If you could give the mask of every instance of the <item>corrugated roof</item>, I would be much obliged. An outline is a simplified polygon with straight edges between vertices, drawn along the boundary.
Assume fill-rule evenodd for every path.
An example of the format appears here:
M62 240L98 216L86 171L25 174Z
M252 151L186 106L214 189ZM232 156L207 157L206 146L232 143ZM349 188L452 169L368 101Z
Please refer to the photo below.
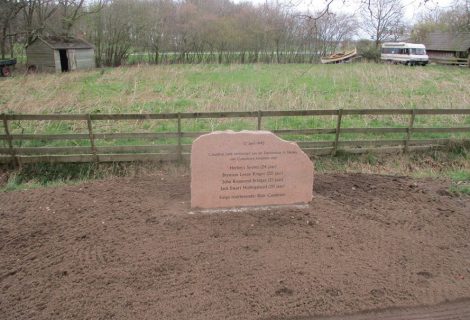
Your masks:
M469 50L470 46L470 32L461 32L457 33L451 32L434 32L428 34L424 42L427 50L448 51L465 51Z
M40 39L53 49L90 49L95 48L91 44L82 39L74 38L70 37L50 36L46 37L40 37Z

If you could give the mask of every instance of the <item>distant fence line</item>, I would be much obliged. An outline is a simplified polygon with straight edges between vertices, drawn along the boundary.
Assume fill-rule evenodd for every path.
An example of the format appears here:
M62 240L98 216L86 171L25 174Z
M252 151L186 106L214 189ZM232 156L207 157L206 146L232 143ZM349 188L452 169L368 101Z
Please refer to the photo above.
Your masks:
M468 59L464 58L446 57L430 57L430 62L438 64L447 65L467 66L468 66Z
M148 114L46 114L42 115L22 114L0 114L5 134L0 134L0 140L4 140L4 147L0 147L0 163L21 165L22 164L44 162L60 163L65 162L118 162L141 161L180 161L189 159L192 144L183 144L183 138L194 138L210 132L183 131L182 119L210 119L251 118L256 121L257 130L263 130L263 119L274 117L336 116L336 126L332 128L312 128L271 130L274 134L283 135L287 134L307 136L312 135L332 135L332 139L323 141L296 141L309 156L324 155L335 155L339 152L357 153L376 152L405 152L445 146L453 142L464 143L470 142L470 126L458 127L415 127L415 116L448 115L470 115L470 109L332 109L328 110L266 111L228 112L176 113ZM93 122L104 120L111 121L134 120L168 120L176 122L176 130L167 132L127 132L93 133ZM85 121L88 133L46 134L15 134L11 132L10 121ZM346 128L342 127L342 118L348 115L399 115L410 116L407 127L378 127ZM173 138L178 142L174 144L144 145L128 145L96 146L96 140L136 139L151 140L160 138ZM52 147L53 146L31 147L15 146L15 142L25 140L47 141L68 140L88 140L89 146L82 146ZM383 134L386 133L403 133L402 139L354 140L341 140L342 134ZM468 137L460 138L456 140L447 138L413 139L413 133L457 133L469 133Z
M271 51L223 51L217 52L159 52L158 54L152 53L134 53L129 55L128 62L132 64L137 63L174 64L229 64L238 63L242 64L263 63L269 64L274 63L310 63L319 62L321 55L326 54L321 52L308 52L286 51L281 52Z

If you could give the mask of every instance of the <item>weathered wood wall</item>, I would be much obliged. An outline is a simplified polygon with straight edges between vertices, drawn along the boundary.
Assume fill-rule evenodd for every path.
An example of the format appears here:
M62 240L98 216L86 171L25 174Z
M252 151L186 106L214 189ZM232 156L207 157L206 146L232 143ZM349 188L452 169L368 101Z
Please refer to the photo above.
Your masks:
M43 72L56 72L56 58L53 50L42 41L38 39L26 48L27 62L28 65L35 65L38 71ZM60 71L60 57L58 63L59 73ZM58 51L57 54L58 57Z
M75 55L77 70L84 69L91 69L96 67L95 60L94 49L75 49Z

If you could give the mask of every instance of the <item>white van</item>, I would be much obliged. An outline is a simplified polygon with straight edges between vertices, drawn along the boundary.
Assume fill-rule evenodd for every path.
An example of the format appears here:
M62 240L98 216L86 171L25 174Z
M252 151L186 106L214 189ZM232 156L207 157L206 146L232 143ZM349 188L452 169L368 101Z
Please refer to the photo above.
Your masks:
M383 43L381 51L381 60L385 62L394 63L399 63L407 65L421 65L425 66L429 62L429 58L426 53L426 49L423 44L419 44L399 42L393 43Z

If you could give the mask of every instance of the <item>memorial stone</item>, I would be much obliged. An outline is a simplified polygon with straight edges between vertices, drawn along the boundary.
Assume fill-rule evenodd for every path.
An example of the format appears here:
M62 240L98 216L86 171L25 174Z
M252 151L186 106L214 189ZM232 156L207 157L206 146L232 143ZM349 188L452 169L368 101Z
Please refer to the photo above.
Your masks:
M311 201L313 185L313 165L309 158L299 147L296 143L283 140L272 133L267 131L244 131L240 132L224 131L202 135L193 142L191 157L191 204L192 208L206 209L299 204L305 204Z

